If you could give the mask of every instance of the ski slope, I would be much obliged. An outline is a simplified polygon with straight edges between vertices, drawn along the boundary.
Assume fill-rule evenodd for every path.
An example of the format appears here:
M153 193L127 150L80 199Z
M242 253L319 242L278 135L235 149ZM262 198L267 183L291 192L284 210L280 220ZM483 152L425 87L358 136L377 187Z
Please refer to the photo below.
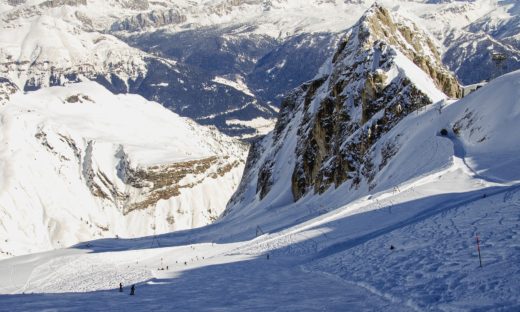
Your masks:
M372 210L356 218L339 218L334 215L334 221L313 220L307 229L291 229L285 233L268 234L253 241L217 244L208 243L210 237L197 235L192 245L184 235L142 239L132 244L136 249L110 241L113 250L95 242L90 246L94 251L72 249L6 260L1 265L2 285L14 285L1 289L0 303L11 311L54 309L61 311L145 310L164 311L213 311L221 309L227 311L264 310L285 311L343 311L347 307L357 311L407 311L437 309L439 303L447 309L459 308L465 310L477 307L513 309L519 306L516 284L519 263L518 226L518 209L520 205L519 188L499 188L496 195L476 200L461 197L468 201L439 210L422 221L405 219L407 206L399 204ZM479 268L473 236L477 228L483 240L483 269ZM359 226L389 219L383 226L373 226L366 235L358 234ZM128 284L137 283L137 297L128 297ZM126 286L124 294L116 292L119 281ZM477 192L472 196L480 198L487 190ZM178 247L161 247L175 244L184 240ZM395 251L389 251L389 243L397 247ZM486 211L482 208L488 205L495 208ZM343 243L330 245L332 240ZM168 266L168 270L157 270Z
M407 117L386 135L391 136L408 129L400 138L400 150L386 170L381 172L379 188L369 194L363 189L347 197L345 185L319 196L308 196L291 205L276 208L265 204L233 212L218 222L203 228L137 239L105 239L80 244L72 248L8 259L0 262L0 307L12 311L42 310L73 311L131 310L136 311L389 311L518 311L520 307L518 280L520 272L520 181L518 151L517 122L520 112L520 71L499 78L459 102L447 103L439 111L438 103ZM480 235L483 267L479 267L475 237ZM136 283L136 296L128 296L128 285ZM117 287L121 281L125 286L125 293L119 293ZM441 128L450 129L445 137L439 134Z

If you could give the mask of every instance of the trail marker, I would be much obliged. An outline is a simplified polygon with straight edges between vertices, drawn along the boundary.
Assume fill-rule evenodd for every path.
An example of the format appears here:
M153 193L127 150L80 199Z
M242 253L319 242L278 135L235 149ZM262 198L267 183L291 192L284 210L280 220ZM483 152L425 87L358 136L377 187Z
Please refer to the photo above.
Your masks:
M478 234L476 234L476 239L477 247L479 258L480 267L482 268L482 263L480 249L480 239Z
M263 235L265 234L259 225L257 225L255 237L258 237L260 233L261 234Z

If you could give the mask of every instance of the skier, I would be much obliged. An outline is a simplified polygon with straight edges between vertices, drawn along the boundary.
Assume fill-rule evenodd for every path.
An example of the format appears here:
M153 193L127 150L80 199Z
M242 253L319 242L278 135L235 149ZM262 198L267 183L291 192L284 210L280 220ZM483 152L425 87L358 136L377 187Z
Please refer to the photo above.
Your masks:
M119 285L119 292L123 292L123 286L121 282Z
M395 248L392 244L390 247L390 250L394 250Z
M267 260L269 260L270 256L271 255L267 254Z
M130 295L135 295L135 285L133 285L131 286Z

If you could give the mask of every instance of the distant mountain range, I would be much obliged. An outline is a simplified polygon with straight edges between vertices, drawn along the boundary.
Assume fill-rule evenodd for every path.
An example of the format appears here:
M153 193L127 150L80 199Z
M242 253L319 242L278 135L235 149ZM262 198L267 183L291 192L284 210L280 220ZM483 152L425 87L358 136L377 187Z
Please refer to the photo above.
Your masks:
M26 91L88 79L97 81L115 93L136 93L158 102L177 113L194 119L202 124L214 125L227 134L243 138L265 134L274 124L281 99L292 89L315 76L326 59L332 56L334 45L374 1L364 0L349 1L315 0L311 1L279 0L146 1L55 0L51 1L10 1L0 5L0 60L1 99L17 89ZM433 44L438 45L442 60L464 85L492 78L520 67L519 15L520 11L518 3L506 0L440 1L423 0L409 1L386 0L379 2L393 11L412 19L433 35Z

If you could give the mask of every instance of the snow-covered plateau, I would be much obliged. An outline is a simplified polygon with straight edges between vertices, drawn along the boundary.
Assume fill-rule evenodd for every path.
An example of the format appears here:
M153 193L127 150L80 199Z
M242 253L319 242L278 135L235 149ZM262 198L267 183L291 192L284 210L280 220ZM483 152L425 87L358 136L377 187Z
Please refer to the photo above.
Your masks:
M212 129L201 126L137 95L114 95L95 82L86 82L62 87L52 87L25 94L21 92L12 95L10 101L0 108L0 217L0 250L2 257L22 254L67 246L96 237L135 237L191 228L209 224L219 217L241 177L246 149L244 144L227 137Z

